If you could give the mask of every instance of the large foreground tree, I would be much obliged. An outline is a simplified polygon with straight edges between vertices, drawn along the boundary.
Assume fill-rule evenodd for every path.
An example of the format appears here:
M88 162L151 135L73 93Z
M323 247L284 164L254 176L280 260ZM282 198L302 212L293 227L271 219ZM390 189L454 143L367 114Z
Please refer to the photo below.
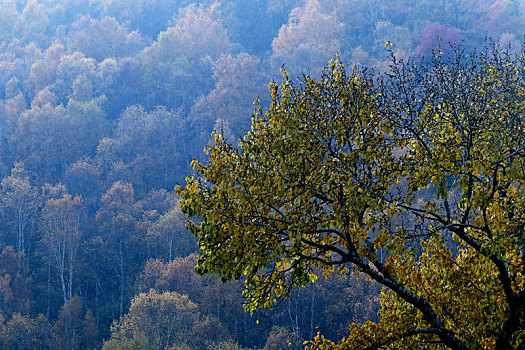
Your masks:
M198 273L220 274L225 281L244 277L249 309L273 306L296 286L303 286L316 280L315 270L322 269L326 275L359 271L384 286L381 298L380 322L350 325L350 335L335 344L319 335L311 344L312 348L397 348L510 349L525 348L525 199L525 70L523 57L513 59L495 47L481 52L467 54L459 49L447 58L438 53L429 64L398 62L393 58L390 73L376 76L355 69L349 72L336 60L327 67L319 81L306 76L295 84L284 71L282 85L269 84L273 102L268 112L256 110L251 129L236 146L227 143L220 134L215 134L215 144L208 148L209 159L206 164L194 162L196 173L180 191L182 211L194 218L187 226L198 238L202 255L197 266Z

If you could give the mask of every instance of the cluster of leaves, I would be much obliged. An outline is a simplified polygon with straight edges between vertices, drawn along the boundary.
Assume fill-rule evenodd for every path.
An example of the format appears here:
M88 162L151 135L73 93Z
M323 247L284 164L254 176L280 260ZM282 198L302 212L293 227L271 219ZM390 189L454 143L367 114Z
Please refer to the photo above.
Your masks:
M215 144L208 148L209 160L205 163L193 162L196 172L179 191L183 213L202 218L189 222L188 229L198 237L202 255L197 266L197 272L217 274L225 281L244 277L249 310L273 306L282 298L288 297L293 287L304 286L317 280L316 270L321 269L325 276L357 270L382 285L380 321L352 325L348 337L335 344L319 336L312 344L312 348L409 348L422 346L461 349L495 348L500 349L524 347L525 263L523 171L524 166L525 57L512 57L495 44L480 52L467 52L457 47L450 56L438 50L431 63L423 65L399 61L393 55L390 73L377 76L355 69L349 72L337 61L331 62L318 81L306 76L296 86L284 70L282 84L271 84L272 103L267 113L257 110L251 129L237 146L229 145L220 134L215 134Z

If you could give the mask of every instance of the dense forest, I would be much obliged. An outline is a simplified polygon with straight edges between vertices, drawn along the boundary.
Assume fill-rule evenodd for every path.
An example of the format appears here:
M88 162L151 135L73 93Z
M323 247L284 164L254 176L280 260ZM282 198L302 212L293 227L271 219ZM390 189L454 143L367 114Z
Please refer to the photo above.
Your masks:
M300 348L319 331L334 340L343 337L350 323L378 317L380 287L357 275L320 277L317 283L295 291L275 309L244 313L241 282L223 284L217 276L198 277L194 270L200 252L194 237L187 231L174 186L185 183L193 159L205 159L204 147L210 142L213 129L232 142L250 128L255 104L267 109L271 99L267 84L280 78L279 69L284 66L293 78L304 75L320 76L323 67L336 56L347 65L365 66L377 71L385 71L391 62L384 45L386 41L397 58L424 61L436 50L449 50L460 42L466 50L483 46L487 37L498 38L502 46L519 53L525 24L525 5L522 1L426 0L270 0L205 0L197 2L182 0L0 0L0 347L6 349L168 349Z

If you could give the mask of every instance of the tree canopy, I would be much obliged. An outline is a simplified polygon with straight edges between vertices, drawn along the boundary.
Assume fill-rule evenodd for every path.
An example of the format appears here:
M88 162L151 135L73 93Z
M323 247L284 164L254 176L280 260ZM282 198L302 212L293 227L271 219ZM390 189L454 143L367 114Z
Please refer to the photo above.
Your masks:
M197 237L202 255L196 268L199 273L219 274L224 281L244 278L248 310L274 306L293 289L316 281L320 269L325 276L359 271L382 285L380 321L350 325L350 335L335 344L319 335L311 344L312 348L410 348L417 347L465 349L516 349L525 347L525 203L524 199L525 171L525 57L513 58L496 44L478 52L468 52L457 47L450 54L437 48L431 61L398 61L393 53L389 72L380 76L357 68L349 70L335 59L327 66L318 81L307 75L295 82L284 69L281 84L270 83L272 102L268 112L256 108L251 129L236 145L229 144L218 132L214 135L215 143L207 148L208 162L192 162L197 173L188 178L186 188L178 187L182 211L192 218L186 226Z

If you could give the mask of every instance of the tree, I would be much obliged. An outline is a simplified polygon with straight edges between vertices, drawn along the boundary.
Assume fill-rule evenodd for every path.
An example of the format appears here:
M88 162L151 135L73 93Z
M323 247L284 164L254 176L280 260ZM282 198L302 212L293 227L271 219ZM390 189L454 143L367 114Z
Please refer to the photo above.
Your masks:
M9 41L13 36L13 28L16 20L19 14L18 14L15 1L11 0L12 1L7 1L3 2L0 6L0 16L2 23L6 23L2 27L0 31L0 38L4 41Z
M250 124L251 112L253 108L253 104L256 99L265 95L265 91L269 78L267 74L263 73L260 61L257 57L244 53L236 56L223 55L216 60L213 65L213 77L215 81L215 87L208 95L200 97L191 108L188 118L196 135L192 137L192 141L189 145L200 152L205 144L210 141L211 130L222 130L232 139L239 138ZM260 103L264 105L270 101L264 101Z
M153 288L159 293L169 291L178 293L182 295L191 295L191 299L197 306L202 317L196 324L193 330L194 339L186 343L200 349L204 342L218 342L227 339L228 332L235 341L242 342L245 346L262 345L261 341L267 336L265 327L256 327L256 318L243 312L242 301L239 297L242 290L242 283L222 284L216 276L207 276L203 278L197 275L194 268L197 262L198 254L192 254L184 258L177 258L164 264L161 260L149 260L137 281L136 286L139 292L145 292Z
M276 66L280 66L284 64L296 74L302 74L301 70L306 68L313 72L319 71L329 58L334 56L340 49L340 35L343 25L334 19L335 15L327 12L320 1L316 0L305 1L304 7L298 7L291 11L288 24L281 27L278 36L273 40L272 45L273 53L272 60Z
M461 39L458 32L455 28L444 25L429 24L425 27L417 53L422 56L428 57L432 57L432 51L436 49L439 42L443 45L445 49L450 49L454 46L457 46Z
M141 257L137 256L135 247L139 247L143 243L142 238L137 232L136 226L138 222L138 217L141 210L140 206L135 200L135 196L133 188L131 184L118 181L101 197L101 206L96 215L96 220L99 225L99 230L102 238L99 243L100 255L106 259L102 267L111 271L109 274L111 284L119 280L119 316L123 317L126 298L126 287L131 274L138 268L134 265L140 265Z
M115 18L107 16L100 20L90 18L89 16L83 16L73 24L73 29L68 36L68 47L71 52L82 51L86 56L95 58L99 61L112 57L120 57L131 56L139 52L144 46L144 40L137 31L130 32L126 26L119 23Z
M195 251L195 238L185 230L184 223L184 217L180 211L179 203L175 203L171 210L158 218L148 229L148 242L160 258L161 256L167 261L171 261L173 258L185 256Z
M129 106L121 115L116 128L114 137L100 140L97 152L96 160L101 164L100 169L107 174L107 181L125 180L133 184L134 188L138 195L145 195L149 190L162 188L171 189L176 182L182 180L182 169L188 162L183 139L184 135L185 123L178 112L170 111L163 107L159 107L149 113L141 106Z
M95 126L94 131L89 131L88 121L98 121L102 118L99 108L94 104L71 103L66 109L61 105L57 106L53 105L56 101L56 96L46 88L40 92L32 101L32 108L24 112L18 117L16 129L10 140L9 144L11 155L15 161L23 162L26 170L39 175L37 179L41 185L45 182L56 183L63 175L68 164L73 163L87 153L95 151L96 141L90 136L97 133L99 128ZM90 111L94 115L89 115Z
M77 252L81 242L81 231L80 227L83 208L80 197L76 196L73 198L68 194L64 194L62 197L49 199L46 203L42 211L42 216L45 227L45 231L43 241L49 252L50 259L54 262L59 275L65 304L70 300L73 294L73 280L75 269Z
M144 71L143 80L141 84L142 92L147 90L147 94L140 94L147 98L141 103L152 109L154 106L163 105L169 108L179 107L185 109L189 109L197 97L211 90L211 63L223 54L228 54L234 46L230 43L227 33L218 14L218 4L206 8L202 6L189 6L180 12L180 17L176 19L174 25L161 32L156 41L142 51L139 57Z
M28 43L32 41L44 46L47 44L46 30L49 25L49 19L46 13L44 5L36 1L38 0L29 0L23 10L21 15L17 19L14 25L14 33L20 33L20 39L24 42Z
M95 59L86 57L82 52L75 52L70 55L63 55L60 57L60 61L56 69L56 77L53 85L53 91L57 94L59 102L66 102L68 97L74 97L74 93L72 94L69 92L75 87L75 83L78 78L83 76L82 80L87 80L93 88L93 95L98 96L99 89L102 85L101 77L97 71L97 63Z
M215 134L215 144L208 148L209 159L206 164L194 162L193 166L197 173L189 178L185 188L179 188L182 211L191 217L200 217L188 222L188 229L197 236L202 254L196 268L199 273L220 274L224 282L244 276L249 310L274 306L279 299L290 295L291 288L315 282L317 268L327 275L357 270L382 285L380 321L351 326L349 336L335 344L320 336L311 344L313 348L410 348L417 347L465 349L490 348L500 349L523 348L525 344L525 273L524 126L525 78L523 58L512 59L496 46L492 49L467 54L459 49L453 56L438 55L428 66L399 62L393 57L391 73L375 78L356 69L348 73L337 60L328 66L319 81L305 76L296 87L284 71L282 85L271 84L272 105L265 115L258 109L251 129L236 147L225 142L221 135Z
M271 331L268 337L267 341L263 350L292 349L297 348L297 344L292 344L298 338L296 334L285 327L279 326L274 326Z
M64 49L63 45L57 43L49 47L48 48L42 58L33 63L31 66L28 78L25 82L26 90L31 94L31 98L35 96L37 93L53 83L56 79L57 69L61 59L64 55Z
M53 327L54 349L94 349L97 345L96 339L98 336L95 321L90 310L84 313L84 306L82 300L79 296L75 295L66 303L61 308L58 317Z
M2 213L10 232L14 239L10 237L6 241L12 243L18 253L23 251L29 256L32 240L32 234L34 230L31 224L35 221L36 214L38 206L37 195L37 191L31 184L29 180L29 174L25 171L23 163L17 162L11 171L11 175L3 179L1 183L0 200Z
M96 163L92 159L86 158L82 158L73 164L69 165L64 178L65 184L71 193L75 195L79 195L82 198L88 212L93 213L98 209L98 201L103 192L103 187L101 183L101 175Z
M10 315L15 312L27 313L30 308L30 301L32 300L31 285L32 282L29 276L29 269L27 265L21 263L26 259L24 252L15 252L14 247L8 246L3 248L0 254L0 314L5 315Z
M191 341L190 333L196 322L198 314L197 310L197 305L190 301L188 297L174 292L165 292L161 294L152 289L147 293L141 293L133 299L128 313L112 325L112 335L110 340L104 344L104 349L122 349L129 348L129 344L136 339L143 339L147 340L145 349L167 349L173 345L185 344Z
M131 175L137 179L133 183L136 190L148 191L152 188L162 188L171 189L181 174L181 166L186 163L182 139L184 135L183 121L179 113L160 107L148 113L140 106L130 106L122 113L115 131L115 141L113 150L120 160L129 166Z
M44 315L40 314L34 318L22 315L19 313L13 313L3 328L0 322L0 345L5 349L49 349L50 340L49 333L50 335L51 328L47 319ZM0 315L0 321L3 320Z
M99 141L109 128L105 118L104 105L106 105L108 100L104 95L96 98L88 98L84 101L78 100L74 98L69 99L66 110L70 116L71 120L71 126L73 129L73 135L82 140L78 142L78 153L91 156L94 155ZM77 79L75 83L81 80ZM81 77L85 79L82 75Z

